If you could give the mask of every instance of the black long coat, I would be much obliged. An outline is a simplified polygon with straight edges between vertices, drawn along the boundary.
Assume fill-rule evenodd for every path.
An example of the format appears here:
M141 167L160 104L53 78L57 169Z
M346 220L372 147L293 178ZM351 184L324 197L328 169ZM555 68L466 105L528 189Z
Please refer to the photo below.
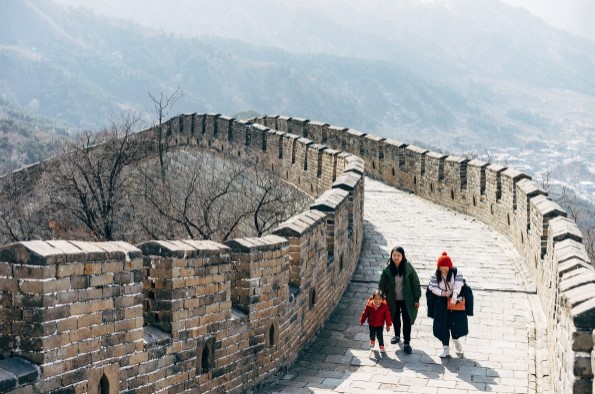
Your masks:
M447 310L447 301L450 298L435 296L433 302L433 309L431 314L433 317L433 335L444 343L451 335L453 339L457 339L468 334L468 320L466 311L451 311ZM428 311L428 315L430 315L430 311Z

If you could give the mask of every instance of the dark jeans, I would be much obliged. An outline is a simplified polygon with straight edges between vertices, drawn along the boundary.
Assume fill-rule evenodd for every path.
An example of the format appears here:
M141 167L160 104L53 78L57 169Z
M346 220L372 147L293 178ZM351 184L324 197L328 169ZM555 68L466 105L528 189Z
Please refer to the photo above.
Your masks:
M370 338L371 341L374 341L376 337L377 339L378 337L379 346L384 346L383 333L383 326L377 327L375 327L369 326Z
M411 321L406 308L405 301L396 300L396 310L394 314L394 322L393 320L395 334L396 338L400 336L401 328L401 315L402 317L402 326L404 338L404 344L409 344L411 337Z

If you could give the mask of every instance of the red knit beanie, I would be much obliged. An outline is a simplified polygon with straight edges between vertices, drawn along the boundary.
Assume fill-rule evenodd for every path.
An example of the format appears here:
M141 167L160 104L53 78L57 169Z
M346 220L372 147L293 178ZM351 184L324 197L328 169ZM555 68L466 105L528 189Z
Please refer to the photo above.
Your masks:
M440 267L445 267L452 268L453 266L453 264L450 258L445 251L444 251L437 261L437 266Z

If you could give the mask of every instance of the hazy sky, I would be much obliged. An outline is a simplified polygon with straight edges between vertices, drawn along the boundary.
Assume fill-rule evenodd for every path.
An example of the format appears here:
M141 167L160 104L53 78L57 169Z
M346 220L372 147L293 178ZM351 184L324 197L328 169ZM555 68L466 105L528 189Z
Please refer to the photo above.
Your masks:
M190 26L186 15L182 15L179 19L179 24L175 23L175 14L182 10L205 10L204 14L219 15L226 10L233 1L224 2L224 4L217 0L125 0L53 0L61 4L89 7L105 15L131 19L141 24L180 34L195 35L197 30L201 34L217 34L217 32L201 31L201 26ZM595 25L593 21L595 17L595 1L591 0L501 0L505 3L526 9L533 14L541 18L553 26L595 40ZM317 7L321 2L326 9L336 6L340 7L341 2L332 0L318 0ZM440 2L457 1L455 0L407 0L413 2L427 3L435 1ZM382 1L366 2L366 8L372 7L376 4L387 5ZM247 2L259 13L258 7L261 3L257 1ZM288 4L297 5L292 1L287 0ZM300 1L299 5L309 3L306 1ZM208 29L208 25L204 24L203 29ZM241 0L244 4L246 0Z
M578 35L582 35L595 40L595 30L593 20L595 17L595 2L592 0L501 0L505 3L515 6L526 8L533 14L543 19L554 27L572 32Z

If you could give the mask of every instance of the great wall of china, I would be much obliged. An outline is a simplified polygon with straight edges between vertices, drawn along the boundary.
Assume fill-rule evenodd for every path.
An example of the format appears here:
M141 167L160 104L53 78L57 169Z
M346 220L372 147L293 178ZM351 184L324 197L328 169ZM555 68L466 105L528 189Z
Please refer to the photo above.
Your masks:
M341 127L301 119L275 116L242 121L217 114L190 114L176 117L166 122L172 152L211 149L239 160L248 155L259 155L261 166L316 199L310 209L290 219L266 237L234 239L223 244L207 241L150 241L135 246L122 242L32 241L0 246L0 341L5 359L0 360L0 391L16 393L142 393L165 392L237 393L256 387L290 367L324 324L343 293L356 266L363 238L364 174L417 195L455 211L477 218L509 237L526 263L548 322L545 337L547 375L560 392L591 392L593 387L593 342L595 323L595 271L586 254L578 228L528 175L494 164L445 155ZM35 165L21 172L35 171ZM140 133L154 134L152 129Z

